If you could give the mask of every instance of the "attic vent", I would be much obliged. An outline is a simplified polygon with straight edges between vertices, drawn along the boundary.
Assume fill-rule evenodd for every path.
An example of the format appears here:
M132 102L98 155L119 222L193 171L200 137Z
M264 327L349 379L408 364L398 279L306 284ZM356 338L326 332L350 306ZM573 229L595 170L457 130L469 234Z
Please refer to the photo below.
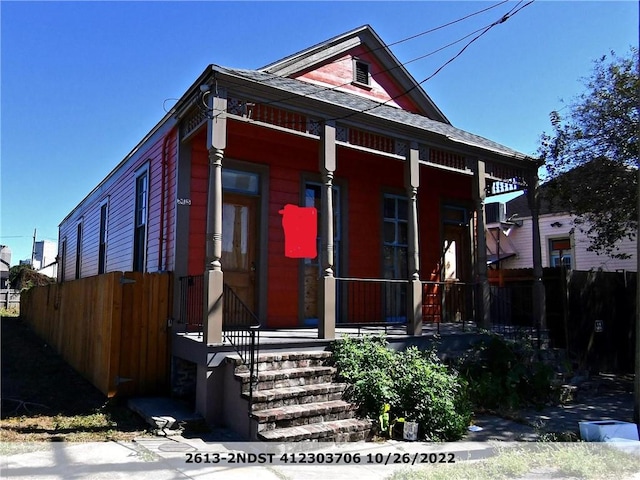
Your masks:
M354 82L360 85L364 85L369 86L370 84L369 69L369 64L356 59L354 59L353 66L354 73Z

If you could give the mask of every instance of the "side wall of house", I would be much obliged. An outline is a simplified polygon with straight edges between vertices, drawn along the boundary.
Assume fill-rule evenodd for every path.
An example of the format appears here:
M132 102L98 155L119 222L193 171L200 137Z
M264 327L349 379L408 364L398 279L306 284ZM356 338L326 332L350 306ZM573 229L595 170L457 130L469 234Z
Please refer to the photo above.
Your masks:
M97 275L99 270L100 222L102 205L107 205L105 272L116 271L130 271L133 267L134 214L135 206L136 174L148 166L149 184L145 271L151 272L172 270L174 265L176 189L176 134L165 129L158 131L143 144L82 202L76 208L59 226L59 255L64 265L59 270L60 280L73 280L76 275L78 225L81 225L80 262L80 278Z
M568 214L550 214L541 216L539 220L542 252L542 261L543 267L550 267L550 261L549 240L560 238L571 238L573 261L573 266L576 270L585 271L593 269L600 269L613 272L622 269L632 271L637 270L636 259L636 243L626 240L620 243L620 253L626 253L631 255L630 259L621 260L602 255L598 255L594 252L588 251L589 241L587 237L578 227L574 227L572 216ZM532 224L531 217L523 218L523 225L512 230L508 237L501 235L500 246L501 256L505 253L515 253L516 256L503 262L503 268L533 268L532 247ZM487 234L489 251L495 254L497 247L495 240L496 231Z

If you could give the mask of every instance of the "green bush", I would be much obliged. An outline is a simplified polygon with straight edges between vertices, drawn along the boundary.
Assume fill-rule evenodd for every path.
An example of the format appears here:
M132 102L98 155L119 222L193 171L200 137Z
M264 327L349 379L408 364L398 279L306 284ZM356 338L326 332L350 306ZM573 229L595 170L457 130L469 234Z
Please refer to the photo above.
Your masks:
M385 337L381 335L354 339L347 337L333 344L334 361L340 377L350 385L347 391L348 399L358 404L363 414L376 421L388 404L391 424L401 419L418 422L422 438L434 441L452 441L461 438L466 431L471 415L470 407L466 393L466 384L455 371L442 364L433 352L424 352L412 347L400 353L389 349Z
M461 374L469 384L469 392L474 401L475 406L487 409L494 409L501 408L514 409L531 405L539 407L549 401L551 390L551 380L553 372L551 367L537 360L533 349L523 342L508 341L496 335L492 335L489 339L478 344L462 359L459 368Z

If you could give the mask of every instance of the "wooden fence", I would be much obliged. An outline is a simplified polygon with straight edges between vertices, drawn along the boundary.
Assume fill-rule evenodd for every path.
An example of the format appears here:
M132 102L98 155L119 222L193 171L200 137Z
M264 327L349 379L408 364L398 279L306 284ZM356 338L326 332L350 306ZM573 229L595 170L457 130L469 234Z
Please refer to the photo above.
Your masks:
M168 387L169 361L167 322L171 315L172 287L172 275L168 273L111 272L107 274L41 287L35 287L23 293L21 300L21 316L41 338L57 351L73 368L79 372L108 397L164 393Z
M545 289L547 327L551 347L565 349L569 352L571 359L581 367L596 371L623 373L634 372L635 340L636 282L639 276L634 272L611 272L564 270L560 268L544 268L543 273L543 281ZM521 295L532 294L533 270L529 269L489 271L489 280L492 287L502 286L521 289Z

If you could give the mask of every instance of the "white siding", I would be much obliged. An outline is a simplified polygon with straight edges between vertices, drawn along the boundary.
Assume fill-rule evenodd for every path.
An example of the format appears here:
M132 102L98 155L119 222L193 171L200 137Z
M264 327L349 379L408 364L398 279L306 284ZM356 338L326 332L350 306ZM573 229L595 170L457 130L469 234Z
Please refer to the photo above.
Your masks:
M584 271L601 269L605 271L627 270L632 271L637 271L636 248L636 241L625 240L619 243L621 253L632 255L630 259L620 260L588 251L589 241L587 237L579 228L574 226L572 216L568 214L550 214L540 216L539 220L542 252L542 261L543 267L550 267L549 239L571 237L572 243L573 269ZM532 222L531 217L524 217L522 227L514 227L507 238L501 233L500 246L500 257L508 253L514 253L517 255L501 263L504 268L533 268L532 243ZM497 233L494 225L492 231L487 233L487 245L489 254L496 254L497 247L494 237ZM550 226L559 222L561 226Z

